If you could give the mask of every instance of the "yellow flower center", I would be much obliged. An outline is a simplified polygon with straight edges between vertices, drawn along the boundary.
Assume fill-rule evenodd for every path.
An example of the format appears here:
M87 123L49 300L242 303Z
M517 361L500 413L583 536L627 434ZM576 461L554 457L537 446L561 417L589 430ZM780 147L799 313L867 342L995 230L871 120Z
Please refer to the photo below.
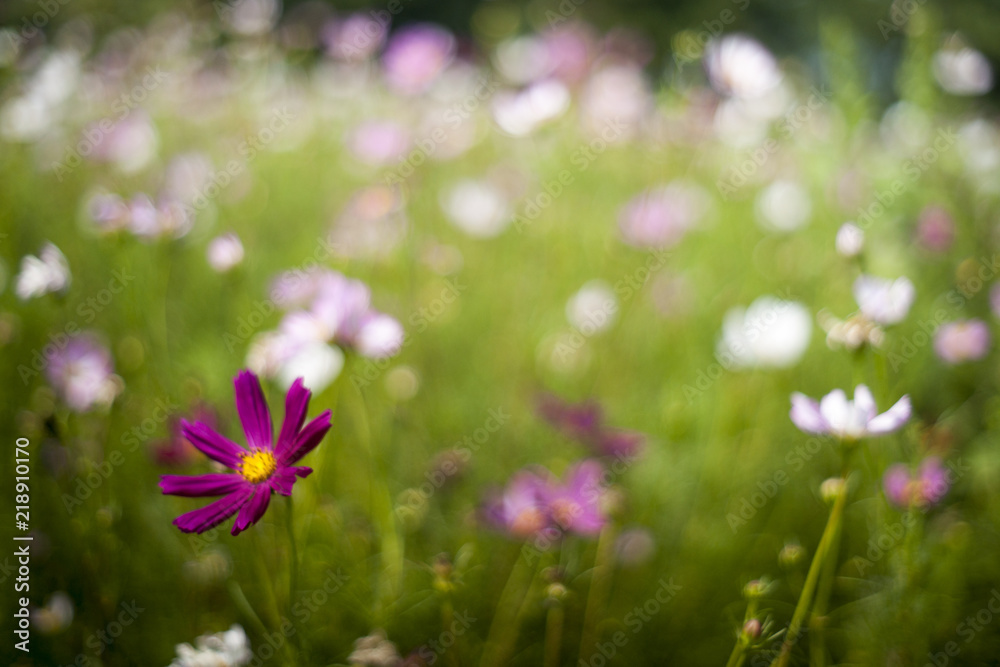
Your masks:
M260 483L268 479L276 471L276 460L272 452L267 450L253 450L242 455L242 463L239 471L242 476L248 481L255 484Z

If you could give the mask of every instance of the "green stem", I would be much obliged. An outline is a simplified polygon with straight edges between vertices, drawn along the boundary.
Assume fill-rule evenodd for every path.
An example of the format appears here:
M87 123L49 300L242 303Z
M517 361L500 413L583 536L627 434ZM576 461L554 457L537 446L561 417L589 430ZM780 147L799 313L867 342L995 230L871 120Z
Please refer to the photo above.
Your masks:
M294 602L296 592L298 589L298 553L294 527L294 505L292 496L288 496L287 501L286 524L287 531L290 544L290 560L289 593L288 603L289 611L289 615L291 618L291 609Z
M496 607L496 612L491 624L483 650L480 665L484 667L506 665L506 658L511 646L516 640L518 632L517 619L520 608L526 599L533 576L533 570L527 558L519 552Z
M726 667L741 667L746 658L745 644L740 636L737 641L731 654L726 664Z
M369 466L370 501L373 522L379 527L381 542L381 557L380 561L382 570L375 603L375 611L377 626L384 627L388 621L388 608L394 604L399 592L402 578L404 554L389 489L385 482L384 470L373 448L371 430L363 395L359 387L355 386L357 401L352 402L358 425L359 438L368 456Z
M562 633L564 617L564 611L561 602L554 602L547 613L546 625L545 646L544 663L545 667L558 667L561 649Z
M829 518L807 575L806 581L795 609L779 657L771 664L775 667L787 667L792 649L798 641L800 629L808 613L826 557L830 551L834 535L839 529L847 499L847 482L846 477L831 510Z
M594 649L597 639L596 634L599 614L605 607L605 601L610 590L612 554L616 531L612 523L608 522L602 530L598 542L590 587L588 593L579 653L579 660L586 660L587 651Z

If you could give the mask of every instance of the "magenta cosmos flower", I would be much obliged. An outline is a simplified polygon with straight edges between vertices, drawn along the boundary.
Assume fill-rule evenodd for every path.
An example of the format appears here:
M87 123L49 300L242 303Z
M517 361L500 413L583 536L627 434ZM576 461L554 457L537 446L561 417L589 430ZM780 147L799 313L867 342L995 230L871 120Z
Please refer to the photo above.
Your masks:
M563 482L552 479L543 468L540 475L530 470L522 470L512 478L502 493L488 501L485 510L487 520L513 537L526 538L545 530L591 535L599 533L607 520L601 505L604 492L604 468L596 460L583 460L566 471Z
M306 477L312 472L312 468L292 465L318 445L330 428L330 410L326 411L303 427L311 394L303 385L301 379L295 381L288 391L284 421L276 443L273 439L272 420L258 378L248 371L243 371L235 378L236 406L250 448L245 449L221 435L202 422L191 423L182 420L182 430L185 437L207 456L235 471L235 473L217 473L198 476L164 475L159 485L165 494L189 497L223 497L202 508L179 516L173 523L183 531L203 533L239 512L231 533L236 535L258 521L266 511L273 491L289 497L297 477Z
M947 492L950 486L948 471L937 457L927 457L914 475L905 464L895 464L886 471L883 481L883 486L887 499L898 508L905 509L912 506L928 507L939 502Z
M844 391L839 389L832 391L818 402L798 392L792 394L790 418L800 430L808 433L833 435L843 440L856 440L866 437L885 435L895 432L903 426L911 415L910 398L906 394L886 412L879 414L873 396L866 385L861 384L856 387L853 401L848 400Z

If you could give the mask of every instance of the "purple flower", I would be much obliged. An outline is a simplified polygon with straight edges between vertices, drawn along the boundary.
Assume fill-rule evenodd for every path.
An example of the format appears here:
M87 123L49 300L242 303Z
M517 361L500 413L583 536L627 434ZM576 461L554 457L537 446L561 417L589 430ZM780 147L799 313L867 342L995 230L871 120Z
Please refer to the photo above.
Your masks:
M833 435L843 440L853 441L865 437L884 435L895 432L902 427L911 416L911 405L909 397L905 395L886 412L879 414L873 397L868 387L862 384L856 387L853 401L848 401L845 394L840 388L831 392L818 402L798 392L791 395L791 419L798 428L808 433Z
M549 515L554 523L565 532L573 532L584 535L594 535L600 532L607 520L600 505L604 489L602 483L603 468L596 460L585 460L574 466L566 473L564 484L549 484L541 490Z
M597 460L585 460L569 468L563 482L553 481L545 470L541 475L529 470L523 470L512 478L502 493L487 501L485 512L488 521L515 537L526 538L545 530L555 530L565 533L571 532L583 535L592 535L601 531L607 519L601 506L604 491L603 478L604 470Z
M883 479L883 486L886 497L894 505L902 509L913 507L926 507L936 504L944 497L950 486L948 471L937 457L928 457L923 461L915 476L904 464L896 464L888 468Z
M401 29L392 35L383 57L383 64L386 79L390 86L405 94L415 94L425 91L451 61L454 55L456 45L454 36L442 28L429 24L420 24Z
M949 364L953 365L982 358L988 353L991 341L989 330L985 322L978 319L970 319L942 324L934 334L934 349L939 358Z
M122 381L114 373L113 361L110 352L92 337L86 334L72 338L63 348L57 350L50 358L49 365L46 372L48 379L60 396L73 411L86 412L96 407L109 406L122 389Z
M172 522L183 531L203 533L239 512L231 533L236 535L258 521L265 514L272 492L290 496L297 477L304 478L312 472L312 468L292 465L318 445L330 428L330 410L326 411L303 427L311 394L299 381L293 383L287 394L285 416L276 444L273 438L272 419L259 382L255 374L242 370L235 379L236 406L250 448L243 448L216 432L204 423L182 421L183 435L206 455L238 473L217 473L198 476L162 475L160 486L164 494L192 497L223 497L202 508L182 515Z
M598 455L610 456L620 459L627 459L637 456L645 441L645 436L638 432L604 426L602 408L594 401L587 401L576 404L568 403L553 395L545 395L538 399L538 412L541 417L565 435L589 447Z
M378 21L374 17L358 12L350 15L345 19L332 22L324 27L322 38L325 44L327 53L338 60L356 62L367 60L377 52L385 42L388 24Z
M378 166L390 165L401 160L403 155L410 147L411 139L408 131L401 125L392 121L381 121L371 120L363 123L353 130L347 139L347 144L354 155L361 161L367 164Z
M486 505L485 514L488 521L515 537L524 538L534 535L550 524L544 497L544 491L546 480L533 472L525 470L518 473L510 480L502 493L488 500Z
M619 228L625 242L635 247L656 247L665 248L675 246L683 237L704 215L709 205L708 197L699 186L679 181L661 188L648 190L634 197L624 206L619 215Z
M951 247L955 234L955 224L948 212L940 206L927 206L920 214L917 224L916 234L918 242L927 249L936 252L945 252Z

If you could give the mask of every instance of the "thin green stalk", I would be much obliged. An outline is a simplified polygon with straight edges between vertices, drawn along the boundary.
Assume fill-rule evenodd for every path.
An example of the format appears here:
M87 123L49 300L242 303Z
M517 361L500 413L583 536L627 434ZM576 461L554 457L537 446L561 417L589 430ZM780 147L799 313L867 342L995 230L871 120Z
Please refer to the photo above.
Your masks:
M833 535L829 549L830 556L826 560L821 573L816 595L816 601L810 623L810 645L811 667L822 667L826 664L825 633L826 615L829 601L836 573L837 558L842 530L842 526L838 526Z
M446 596L441 607L442 632L446 633L450 632L454 621L453 605L450 596ZM448 663L453 667L459 667L459 662L456 653L458 650L460 637L456 637L454 645L450 649L446 649L445 653Z
M290 565L288 605L289 609L289 617L291 617L291 610L298 587L298 553L294 527L294 505L292 496L287 496L286 526L290 545Z
M746 657L746 647L741 637L737 642L726 664L726 667L741 667L745 661Z
M612 554L616 531L612 523L608 522L602 530L598 542L590 587L588 593L579 653L579 660L586 660L587 650L592 650L596 642L596 627L598 623L598 616L605 607L605 601L610 590Z
M517 622L519 611L527 595L533 576L533 569L527 559L519 552L500 597L484 646L480 665L484 667L495 665L502 666L506 664L506 657L510 647L516 640L518 631Z
M373 521L379 528L381 543L380 561L382 570L375 602L376 623L383 628L388 623L388 609L397 599L402 579L404 555L391 496L385 481L384 471L372 444L371 429L363 396L359 387L355 386L357 399L353 405L358 425L359 438L368 456L371 512Z
M800 629L808 614L822 569L833 540L833 536L839 529L847 499L847 480L843 479L844 483L835 499L829 518L807 575L806 581L796 607L778 658L772 663L772 667L787 667L792 649L798 641Z
M558 667L561 649L562 635L564 617L565 613L561 602L555 601L547 612L545 643L544 663L545 667Z

